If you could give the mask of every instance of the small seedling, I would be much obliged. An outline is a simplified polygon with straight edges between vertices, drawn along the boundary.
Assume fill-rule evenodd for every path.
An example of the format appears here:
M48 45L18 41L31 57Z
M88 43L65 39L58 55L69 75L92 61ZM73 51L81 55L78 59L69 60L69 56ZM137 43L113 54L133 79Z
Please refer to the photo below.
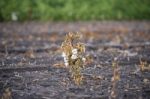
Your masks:
M86 59L86 58L83 57L85 51L85 47L84 44L83 44L79 42L78 42L81 36L80 37L79 33L70 33L68 34L67 34L64 41L61 46L62 52L62 56L64 59L64 63L66 67L68 67L71 73L71 76L75 82L75 84L80 85L82 81L83 76L81 74L81 70L84 65L84 63Z
M10 88L6 88L3 93L1 99L12 99L12 95L11 90Z
M112 84L111 95L111 99L116 99L117 95L117 90L116 92L117 86L117 84L120 79L120 77L118 65L117 61L115 61L117 60L113 61L112 65L113 71Z
M142 61L140 58L140 65L139 66L141 71L150 70L150 63L149 65L146 61Z
M25 54L25 56L31 58L35 58L34 52L32 48L28 50Z
M140 70L143 71L144 71L145 67L145 66L147 63L140 60L140 64L139 67L140 65Z

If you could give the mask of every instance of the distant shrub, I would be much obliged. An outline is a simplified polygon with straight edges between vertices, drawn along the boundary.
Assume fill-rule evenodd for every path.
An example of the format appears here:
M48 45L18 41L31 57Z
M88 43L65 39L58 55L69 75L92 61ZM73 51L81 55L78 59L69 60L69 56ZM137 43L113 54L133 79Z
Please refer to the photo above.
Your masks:
M44 20L42 21L50 20L55 21L60 20L67 21L86 20L117 20L126 19L130 20L135 19L150 19L150 9L149 4L150 6L150 1L148 0L79 0L81 1L77 0L0 0L0 21L8 21L12 20L12 14L15 13L18 18L16 18L20 21L31 20Z

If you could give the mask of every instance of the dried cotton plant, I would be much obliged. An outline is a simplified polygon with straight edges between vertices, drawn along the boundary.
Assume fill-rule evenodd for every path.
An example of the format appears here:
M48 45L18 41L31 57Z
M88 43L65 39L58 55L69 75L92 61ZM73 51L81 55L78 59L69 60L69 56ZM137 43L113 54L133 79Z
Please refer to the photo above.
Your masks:
M64 41L61 46L62 54L63 59L64 57L64 64L68 69L69 67L70 73L71 71L71 76L73 79L75 83L75 84L80 85L82 81L83 76L81 74L81 70L84 65L84 63L86 59L86 58L83 57L85 51L85 47L84 44L83 44L79 42L78 42L81 36L81 35L78 34L80 33L68 33L66 36Z
M119 79L120 81L120 76L118 64L116 60L115 59L112 63L113 72L112 83L112 87L111 92L110 99L116 99L117 97L117 86Z

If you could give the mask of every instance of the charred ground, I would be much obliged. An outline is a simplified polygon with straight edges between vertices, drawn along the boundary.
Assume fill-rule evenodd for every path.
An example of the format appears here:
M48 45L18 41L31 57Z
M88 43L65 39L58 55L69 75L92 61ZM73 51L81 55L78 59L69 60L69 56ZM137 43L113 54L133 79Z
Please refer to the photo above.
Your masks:
M139 66L140 64L140 60L145 61L150 64L150 22L95 22L57 23L46 23L28 22L26 23L0 23L0 93L1 97L7 96L9 99L9 96L15 99L47 99L52 98L61 99L107 99L109 98L112 85L111 79L113 75L112 66L113 59L116 57L118 58L118 62L120 75L120 80L117 85L117 93L119 99L150 99L150 74L149 69L141 71ZM63 61L60 50L60 46L67 32L80 32L83 36L82 42L86 44L86 54L93 58L85 67L82 71L84 77L83 84L79 86L75 85L71 78L68 69L60 65Z

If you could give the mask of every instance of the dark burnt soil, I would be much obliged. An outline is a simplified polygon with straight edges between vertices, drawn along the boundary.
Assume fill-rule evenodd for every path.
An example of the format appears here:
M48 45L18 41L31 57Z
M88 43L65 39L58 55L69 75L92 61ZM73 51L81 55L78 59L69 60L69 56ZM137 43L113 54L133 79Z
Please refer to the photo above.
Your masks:
M27 99L109 99L112 86L111 79L113 75L112 66L112 62L114 58L118 58L119 69L120 75L120 80L117 84L116 90L118 95L117 98L120 99L150 99L150 69L148 68L147 70L141 71L139 66L140 64L140 60L145 61L150 65L150 22L92 22L58 23L49 23L27 22L25 23L0 23L0 97L7 97L3 99L7 99ZM82 84L79 86L75 85L71 78L68 69L60 65L63 61L60 50L60 45L63 40L66 33L71 32L77 32L78 30L83 36L82 42L86 44L86 55L90 55L93 61L89 62L82 71L84 78Z

